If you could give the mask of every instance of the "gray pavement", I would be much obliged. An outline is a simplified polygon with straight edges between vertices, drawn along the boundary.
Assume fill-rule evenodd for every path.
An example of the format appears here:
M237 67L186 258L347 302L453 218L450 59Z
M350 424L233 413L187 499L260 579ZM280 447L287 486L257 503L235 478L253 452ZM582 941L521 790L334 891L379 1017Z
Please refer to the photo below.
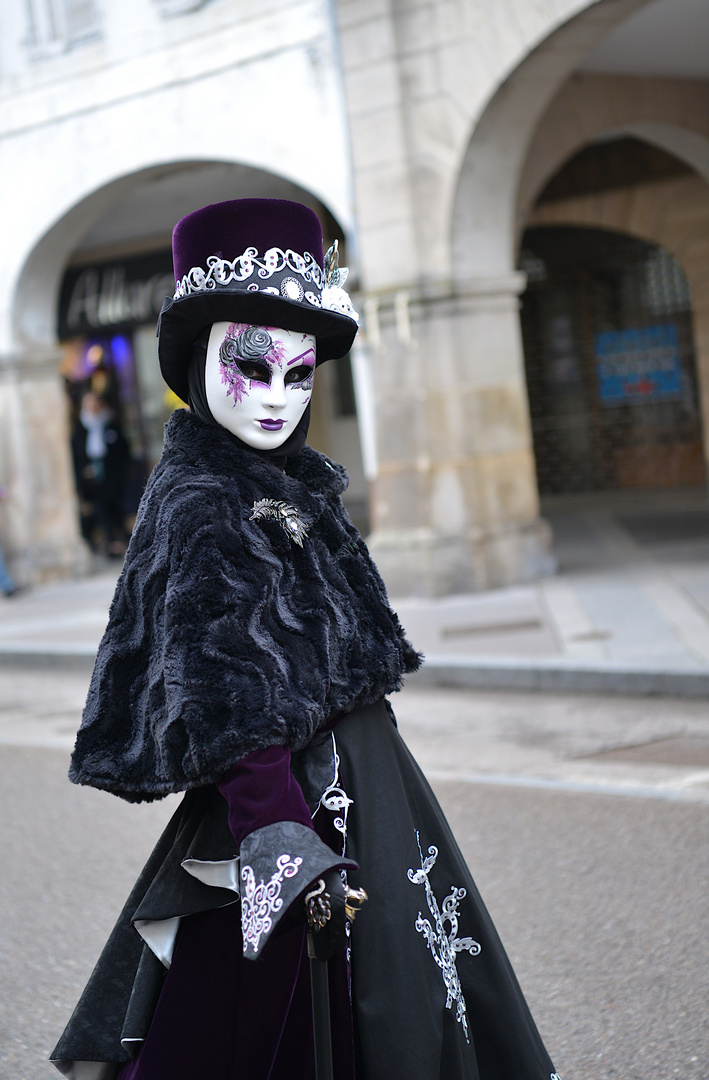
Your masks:
M709 721L701 701L680 699L409 688L393 698L401 731L433 783L500 932L563 1080L707 1080L709 1069L707 902L709 879L709 777L676 750L678 738L709 746ZM65 780L69 752L88 673L56 670L14 673L0 668L0 700L4 703L0 754L0 1080L41 1080L55 1074L45 1060L72 1008L137 873L178 799L137 807L90 789L77 789ZM647 747L675 746L669 760L647 760Z

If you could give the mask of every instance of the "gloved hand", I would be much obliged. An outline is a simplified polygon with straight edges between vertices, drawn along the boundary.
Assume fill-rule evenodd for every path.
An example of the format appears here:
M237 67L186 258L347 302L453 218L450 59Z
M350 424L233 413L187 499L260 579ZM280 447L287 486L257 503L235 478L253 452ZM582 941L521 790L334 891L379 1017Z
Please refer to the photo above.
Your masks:
M346 949L348 939L347 928L351 925L362 905L368 899L364 889L354 889L343 884L342 875L338 870L332 870L316 881L305 894L306 919L316 958L326 962L335 952Z
M331 870L311 885L305 895L306 917L309 931L311 931L315 954L318 960L326 961L337 951L344 951L347 945L345 902L345 890L339 870Z

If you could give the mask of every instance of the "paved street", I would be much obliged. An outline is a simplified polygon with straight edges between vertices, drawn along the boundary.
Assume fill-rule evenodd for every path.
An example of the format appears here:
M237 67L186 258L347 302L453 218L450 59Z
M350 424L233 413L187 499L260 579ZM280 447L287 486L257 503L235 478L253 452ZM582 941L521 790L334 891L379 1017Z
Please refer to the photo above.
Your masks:
M709 717L702 701L420 689L407 689L394 700L401 728L435 786L507 946L563 1080L707 1080L709 1065L707 918L709 795L709 765L702 756L709 741ZM87 681L85 672L0 670L0 972L0 1080L40 1080L54 1075L45 1059L68 1016L135 875L177 800L150 806L132 806L93 790L75 788L65 780L67 757Z

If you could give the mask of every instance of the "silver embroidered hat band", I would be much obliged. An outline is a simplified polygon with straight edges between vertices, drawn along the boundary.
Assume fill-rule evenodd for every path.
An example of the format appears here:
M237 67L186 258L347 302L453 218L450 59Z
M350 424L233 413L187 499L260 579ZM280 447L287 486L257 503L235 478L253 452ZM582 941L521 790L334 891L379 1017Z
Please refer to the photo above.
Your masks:
M212 254L206 259L207 268L193 267L177 282L173 300L200 293L209 293L238 282L249 293L256 292L296 302L305 301L313 307L344 314L358 323L360 318L353 307L349 296L342 287L348 277L348 268L338 268L338 241L335 241L324 257L324 270L308 251L301 254L290 249L272 247L261 255L255 247L250 247L231 261Z

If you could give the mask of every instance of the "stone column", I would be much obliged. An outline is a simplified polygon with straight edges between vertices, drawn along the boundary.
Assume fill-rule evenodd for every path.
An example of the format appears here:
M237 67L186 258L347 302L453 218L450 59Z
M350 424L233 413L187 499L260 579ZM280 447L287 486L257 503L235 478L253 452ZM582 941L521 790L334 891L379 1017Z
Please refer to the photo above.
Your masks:
M81 539L69 440L67 401L57 370L58 355L49 352L43 355L0 357L0 481L8 490L8 497L0 506L0 539L9 570L18 583L29 584L86 570L89 562L88 550Z
M692 315L698 389L703 431L703 446L708 478L709 476L709 276L706 270L706 263L699 259L687 261L685 268L692 293L693 305Z
M517 273L451 286L366 296L363 303L377 414L378 473L372 487L372 533L368 542L392 596L433 596L468 592L532 580L554 570L549 528L540 518L517 307L525 276Z

